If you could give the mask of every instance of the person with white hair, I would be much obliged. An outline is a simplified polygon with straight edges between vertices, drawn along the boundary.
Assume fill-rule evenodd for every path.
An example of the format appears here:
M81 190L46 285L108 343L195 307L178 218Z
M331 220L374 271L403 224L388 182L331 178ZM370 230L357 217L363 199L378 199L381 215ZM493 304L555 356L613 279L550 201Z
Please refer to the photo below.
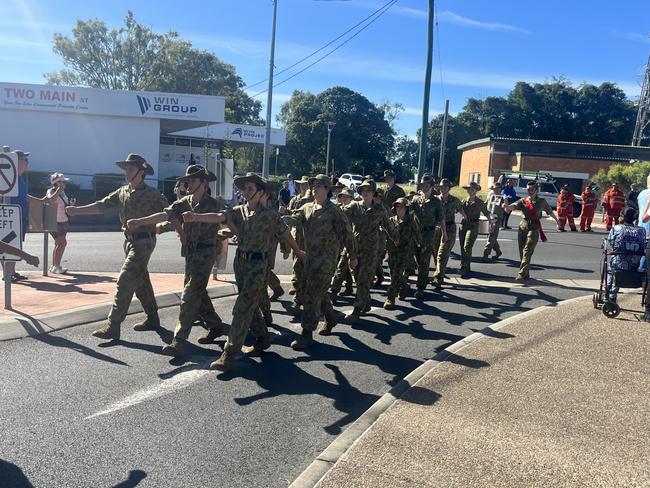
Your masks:
M69 199L65 192L66 185L70 180L65 177L63 173L55 172L50 177L50 182L52 186L46 191L46 197L51 199L50 201L56 210L56 215L57 227L56 231L50 232L55 241L52 257L52 264L48 272L55 274L65 274L68 269L61 266L62 259L67 245L66 235L68 230L69 220L65 210L67 206L76 204L75 199Z

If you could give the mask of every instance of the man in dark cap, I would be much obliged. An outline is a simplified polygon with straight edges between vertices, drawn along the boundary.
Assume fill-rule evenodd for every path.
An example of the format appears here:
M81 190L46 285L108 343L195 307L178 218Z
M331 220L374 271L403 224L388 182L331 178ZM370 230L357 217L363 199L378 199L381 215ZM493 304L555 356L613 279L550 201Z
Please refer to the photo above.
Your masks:
M384 204L388 209L392 209L394 202L399 198L407 196L404 191L400 186L396 185L396 179L395 174L393 170L388 169L384 171L384 180L387 185L384 198Z
M186 222L183 213L190 212L197 214L222 212L225 208L223 202L214 198L208 194L208 183L217 179L215 175L200 165L187 166L186 174L177 180L187 185L187 195L173 203L163 211L144 217L127 220L127 229L132 232L136 232L143 227L149 227L165 221L170 221L181 237L182 246L181 255L185 257L185 268L184 287L181 297L178 321L171 344L163 347L162 353L172 356L178 356L182 354L193 324L199 318L209 332L198 339L199 343L209 344L224 333L223 323L213 306L207 291L207 287L215 257L216 234L219 228L219 224L192 222Z
M95 331L93 335L102 339L120 340L120 325L127 314L134 292L139 300L147 316L146 320L135 325L134 330L148 330L160 326L155 297L147 269L148 262L156 244L156 233L154 225L144 227L135 232L128 230L126 223L130 219L143 217L163 210L168 205L165 197L155 188L147 186L144 182L146 176L155 173L152 167L142 156L130 153L126 159L115 163L124 171L127 183L104 198L92 204L77 207L69 206L65 208L68 216L97 214L102 213L111 208L117 208L125 237L124 249L126 257L118 278L113 305L109 314L107 325Z

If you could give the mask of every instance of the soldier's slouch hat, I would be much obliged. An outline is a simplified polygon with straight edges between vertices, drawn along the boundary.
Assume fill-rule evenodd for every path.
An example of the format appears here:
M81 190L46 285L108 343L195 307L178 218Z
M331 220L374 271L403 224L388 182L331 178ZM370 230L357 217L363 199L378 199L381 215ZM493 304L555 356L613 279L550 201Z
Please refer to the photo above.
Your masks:
M347 188L344 188L337 196L337 198L341 196L349 196L350 198L354 198L354 192L351 190Z
M293 182L300 184L306 184L310 182L310 178L308 176L304 175L303 175L300 180L296 180Z
M145 175L153 175L154 171L153 167L141 156L137 154L132 153L127 156L126 160L117 161L115 164L119 167L124 170L129 166L133 166L143 171L144 171Z
M472 189L479 191L481 190L481 186L477 183L473 181L466 186L463 186L463 189L467 190Z
M392 209L394 210L396 205L402 205L408 208L410 206L410 202L407 198L403 197L399 197L399 198L395 200L395 201L392 205Z
M211 172L201 165L191 165L187 167L185 175L177 178L177 181L184 181L190 178L200 178L208 182L213 181L217 179L215 175Z
M365 179L359 186L358 185L356 189L359 193L365 188L366 188L370 189L373 193L376 191L377 187L375 182L371 179Z
M331 179L327 176L323 174L319 174L314 177L309 178L308 181L311 185L316 184L314 183L319 183L328 188L332 187L331 183Z
M440 186L446 186L450 188L454 186L453 185L451 181L447 178L442 178L444 179L440 180Z
M234 184L238 189L242 190L246 182L251 182L263 188L265 186L266 180L254 173L249 172L244 176L236 176L234 179Z

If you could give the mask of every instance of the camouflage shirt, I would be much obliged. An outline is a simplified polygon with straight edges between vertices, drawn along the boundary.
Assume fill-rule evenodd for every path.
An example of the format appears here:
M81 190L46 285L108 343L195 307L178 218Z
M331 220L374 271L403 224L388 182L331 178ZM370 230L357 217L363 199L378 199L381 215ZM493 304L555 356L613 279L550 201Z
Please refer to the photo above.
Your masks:
M368 207L359 201L354 201L342 208L344 212L348 217L353 226L354 235L357 241L359 255L366 256L375 254L378 244L379 233L384 229L389 229L388 221L389 219L386 209L382 204L377 204L371 203Z
M469 222L478 222L481 212L488 218L490 218L490 214L484 201L477 196L472 202L469 197L462 201L462 207L466 215Z
M440 199L432 195L429 199L426 199L424 195L418 195L413 198L412 205L412 212L416 215L420 225L421 233L428 233L433 232L438 225L443 221L443 207Z
M535 228L533 219L529 210L523 202L528 199L530 200L538 218L542 219L542 212L544 211L550 216L552 212L552 208L545 199L537 197L533 198L527 197L516 201L513 205L515 210L520 210L523 214L523 218L520 223L520 227L526 228L529 227L533 229Z
M95 204L102 213L111 208L117 208L119 213L119 218L122 225L122 229L126 232L126 222L131 219L140 218L163 211L168 204L166 198L156 189L143 184L132 191L128 185L124 185L95 203ZM155 225L140 227L137 232L155 232Z
M198 214L209 213L216 213L224 211L225 207L223 200L214 198L206 194L199 202L194 202L192 195L185 196L173 203L165 209L169 220L178 220L182 222L182 213L190 211ZM183 223L183 227L186 235L188 243L214 243L219 224L206 223L202 222L193 222L191 223Z
M314 201L303 205L298 213L292 216L284 216L285 221L292 225L299 226L303 229L303 235L307 257L307 268L326 274L334 272L341 245L343 245L352 259L357 258L357 245L350 222L340 207L328 200L319 209Z
M238 250L246 252L268 252L272 239L285 240L288 231L288 227L282 220L277 212L268 208L258 207L253 210L249 210L248 206L243 204L226 211L226 224L236 228L238 237Z
M420 226L417 217L412 212L405 215L404 220L400 221L397 216L391 216L389 223L392 229L390 236L387 242L387 248L389 253L403 253L410 254L415 245L421 243L421 237Z
M394 187L387 188L385 193L384 200L384 204L388 210L392 209L392 205L398 198L406 196L404 190L397 185L392 186Z
M452 225L455 221L455 214L459 212L462 208L462 204L460 200L449 193L446 201L444 201L441 196L436 196L441 202L443 211L443 215L446 225Z

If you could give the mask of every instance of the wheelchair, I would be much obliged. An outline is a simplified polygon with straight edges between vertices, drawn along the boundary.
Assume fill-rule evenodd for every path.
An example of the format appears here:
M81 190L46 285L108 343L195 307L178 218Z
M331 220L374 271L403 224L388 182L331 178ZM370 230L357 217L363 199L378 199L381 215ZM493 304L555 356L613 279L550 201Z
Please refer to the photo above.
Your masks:
M614 318L618 316L621 310L619 305L615 302L610 300L610 296L611 288L615 286L622 288L642 288L641 306L645 308L647 287L646 270L634 270L630 271L616 270L612 271L613 276L612 285L608 284L607 279L609 268L609 258L616 255L639 256L645 256L645 250L634 252L619 251L615 252L608 250L606 239L602 244L603 252L599 290L593 294L593 305L595 309L601 309L603 314L609 318Z

